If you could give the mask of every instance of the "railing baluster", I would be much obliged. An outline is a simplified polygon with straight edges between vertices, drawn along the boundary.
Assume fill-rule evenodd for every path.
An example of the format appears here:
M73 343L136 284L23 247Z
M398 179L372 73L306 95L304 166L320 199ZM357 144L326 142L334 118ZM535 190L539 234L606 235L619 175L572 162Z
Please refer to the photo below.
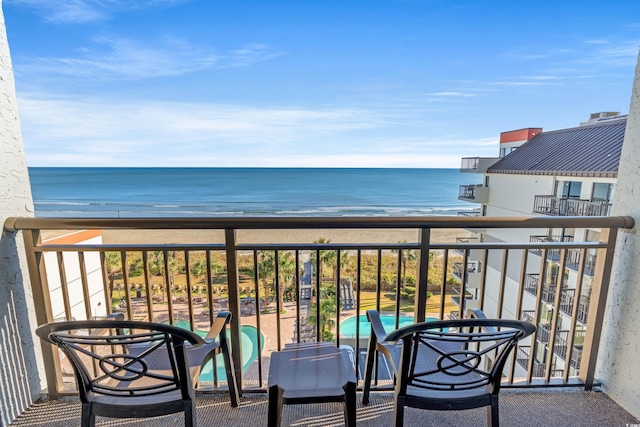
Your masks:
M430 250L431 228L420 228L418 240L419 248L417 261L418 269L416 278L415 305L414 318L416 322L423 322L425 319L427 306L428 284ZM442 318L444 310L444 292L441 299L441 312L440 317Z
M89 291L89 285L87 275L84 252L82 251L77 253L80 273L80 278L82 286L82 290L86 319L92 319L93 316L91 304L91 297Z
M301 307L300 303L301 299L301 292L300 269L300 261L299 250L295 250L295 271L294 278L295 282L294 286L295 292L296 316L295 325L297 333L296 342L300 343Z
M448 288L447 287L447 277L449 261L449 250L444 248L443 253L443 264L441 292L441 314L440 318L442 319L444 318L444 314L445 301L447 293ZM457 315L460 319L460 311L459 309ZM453 313L449 313L450 315Z
M278 350L282 350L281 333L281 318L282 304L280 288L279 259L279 253L276 249L274 252L274 268L275 282L276 304L276 316L277 346Z
M237 238L235 229L225 229L226 258L227 264L228 307L232 315L230 327L231 331L232 357L233 356L236 378L241 385L243 382L242 361L241 334L240 310L239 291L239 277L237 251Z
M402 263L403 249L399 248L397 252L398 256L396 258L397 267L396 274L395 304L395 308L394 312L395 316L395 328L397 329L399 326L400 311L401 301L401 283Z
M167 303L169 319L169 323L172 325L174 324L173 301L173 291L172 287L173 283L173 275L170 269L169 253L168 249L163 251L164 277L165 287L167 295Z
M187 250L184 251L185 266L185 270L187 293L187 306L189 322L191 330L195 330L195 323L193 305L192 284L190 270L191 272L191 258L190 256L191 252Z
M591 390L594 384L596 362L602 330L604 314L606 307L606 297L608 293L611 271L618 228L610 228L601 230L600 241L606 243L606 247L600 250L597 258L594 278L591 285L591 297L587 322L587 329L590 333L585 336L581 364L581 368L579 374L580 379L584 381L586 390Z
M378 248L377 255L377 272L376 295L376 310L380 311L381 307L381 301L380 296L381 292L382 274L382 250Z
M122 275L124 284L125 292L125 300L127 316L128 319L131 320L133 319L132 305L131 294L131 290L128 272L127 263L127 252L122 250L121 254L122 270Z
M146 304L147 308L147 317L150 322L154 322L155 318L153 310L154 297L155 297L153 290L153 285L149 266L148 251L142 251L143 273L145 278Z
M356 377L358 376L360 360L360 331L361 295L361 251L359 248L357 251L356 266L356 321L355 325L356 330L355 337L355 362Z
M341 271L341 252L339 248L336 252L336 287L337 285L336 294L336 318L335 322L336 328L336 332L335 339L338 347L340 344L340 315L343 304L342 297Z
M319 248L316 252L317 271L316 286L316 297L315 301L316 307L315 306L316 326L316 342L319 342L321 335L321 324L320 320L321 316L321 312L320 308L321 302L321 290L322 276L323 274L322 269L322 265L321 252Z
M58 266L58 270L63 303L64 309L64 314L65 320L71 320L73 319L69 297L68 282L67 284L66 270L64 262L64 256L62 251L56 252Z
M254 283L256 317L257 338L258 358L258 375L259 387L262 387L263 383L262 360L262 345L263 347L261 331L261 302L259 290L258 257L258 251L252 251L253 257L254 273L253 271ZM300 324L297 325L298 343L300 340Z

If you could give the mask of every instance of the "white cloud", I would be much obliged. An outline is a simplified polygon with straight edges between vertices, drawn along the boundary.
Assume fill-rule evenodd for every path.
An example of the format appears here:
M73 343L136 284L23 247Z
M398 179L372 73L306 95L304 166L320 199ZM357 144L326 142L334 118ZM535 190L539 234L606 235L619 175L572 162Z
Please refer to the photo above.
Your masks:
M444 97L473 97L478 95L471 93L467 93L451 91L446 91L444 92L438 92L430 94L431 96Z
M243 66L276 57L280 54L263 45L251 45L227 54L216 54L210 49L191 44L185 40L174 36L164 36L155 44L143 44L133 40L120 37L111 37L103 36L94 39L95 45L84 49L78 57L53 58L37 58L20 63L21 78L26 79L40 78L49 81L57 77L80 78L90 80L138 79L175 76L206 69L216 69Z
M4 0L8 3L33 9L42 16L45 21L61 24L81 24L108 19L116 12L158 6L169 6L174 4L183 3L190 0Z
M458 167L461 152L467 151L474 155L496 151L496 139L479 139L400 137L397 131L405 129L406 124L398 124L377 110L337 108L314 109L270 107L264 108L199 103L152 101L123 101L101 98L68 98L29 94L19 99L28 161L31 166L309 166L394 167Z
M506 81L496 81L491 83L492 85L508 87L521 86L541 86L545 85L545 83L540 81L516 81L514 80L510 81L504 80Z
M374 127L377 120L374 113L348 109L318 110L272 108L266 109L248 108L230 105L219 105L154 101L141 101L123 102L119 100L100 99L44 98L26 95L19 99L27 152L39 155L46 153L96 153L134 157L150 149L162 156L165 150L169 155L178 146L184 148L192 145L194 149L226 149L249 144L279 144L290 143L305 137L317 137L333 133Z

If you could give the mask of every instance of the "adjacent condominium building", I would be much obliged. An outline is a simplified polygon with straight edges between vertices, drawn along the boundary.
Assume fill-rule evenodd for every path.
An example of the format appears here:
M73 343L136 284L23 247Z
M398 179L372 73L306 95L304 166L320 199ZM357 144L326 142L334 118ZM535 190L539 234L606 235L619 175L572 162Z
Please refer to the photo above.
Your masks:
M610 210L626 125L626 116L609 112L592 114L589 121L577 127L546 132L539 128L529 128L501 133L499 156L492 158L463 158L461 171L483 174L482 184L461 186L458 199L480 204L475 215L495 217L560 216L607 216ZM488 312L496 312L499 297L506 302L500 305L504 317L519 318L539 324L534 345L519 348L517 359L524 367L533 354L534 376L543 376L550 362L552 377L561 374L568 362L573 376L579 369L591 291L590 284L595 271L596 252L590 249L581 261L580 250L533 249L529 251L524 280L521 271L508 268L503 294L499 296L498 285L492 292L492 286L499 282L503 259L498 251L468 251L467 274L457 273L458 280L465 280L465 297L458 296L452 299L458 304L464 304L463 309L478 307L477 290L483 280L486 287L483 308ZM574 242L599 241L600 229L565 228L540 230L476 230L474 238L481 242ZM541 298L544 303L536 320L529 308L535 306L536 298ZM521 313L508 313L516 304L517 294L523 295ZM555 307L559 307L554 322L550 322ZM575 335L569 339L568 332L575 329ZM568 353L566 344L570 342L573 348ZM550 330L553 323L557 326L554 334ZM551 338L553 337L553 350L549 351ZM556 304L556 296L560 294L560 303Z

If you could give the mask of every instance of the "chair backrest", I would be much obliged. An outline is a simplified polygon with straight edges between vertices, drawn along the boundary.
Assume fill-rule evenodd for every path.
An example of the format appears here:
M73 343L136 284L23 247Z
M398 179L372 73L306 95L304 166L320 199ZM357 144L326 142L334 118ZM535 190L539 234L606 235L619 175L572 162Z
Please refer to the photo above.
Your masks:
M180 390L184 398L192 396L193 389L187 362L185 341L195 345L205 344L204 340L195 333L173 326L155 323L132 321L110 320L90 320L52 323L40 326L36 331L37 335L44 340L58 346L62 351L75 372L81 401L87 402L97 395L117 397L138 397L159 395Z
M528 322L496 319L460 319L456 320L425 322L399 329L386 336L386 340L392 342L402 341L403 345L399 369L399 385L401 394L406 394L408 387L440 391L453 391L476 390L482 388L493 394L498 393L503 369L509 355L519 340L533 333L535 326Z

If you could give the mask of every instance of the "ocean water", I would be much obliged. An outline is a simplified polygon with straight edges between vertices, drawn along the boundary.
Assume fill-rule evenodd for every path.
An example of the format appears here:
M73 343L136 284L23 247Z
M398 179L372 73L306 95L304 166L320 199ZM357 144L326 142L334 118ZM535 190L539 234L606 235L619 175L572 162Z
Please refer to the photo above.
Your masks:
M58 217L221 216L391 216L456 215L460 211L471 211L475 206L458 200L459 185L478 183L478 175L460 173L458 169L393 169L297 168L30 168L29 172L37 217Z

